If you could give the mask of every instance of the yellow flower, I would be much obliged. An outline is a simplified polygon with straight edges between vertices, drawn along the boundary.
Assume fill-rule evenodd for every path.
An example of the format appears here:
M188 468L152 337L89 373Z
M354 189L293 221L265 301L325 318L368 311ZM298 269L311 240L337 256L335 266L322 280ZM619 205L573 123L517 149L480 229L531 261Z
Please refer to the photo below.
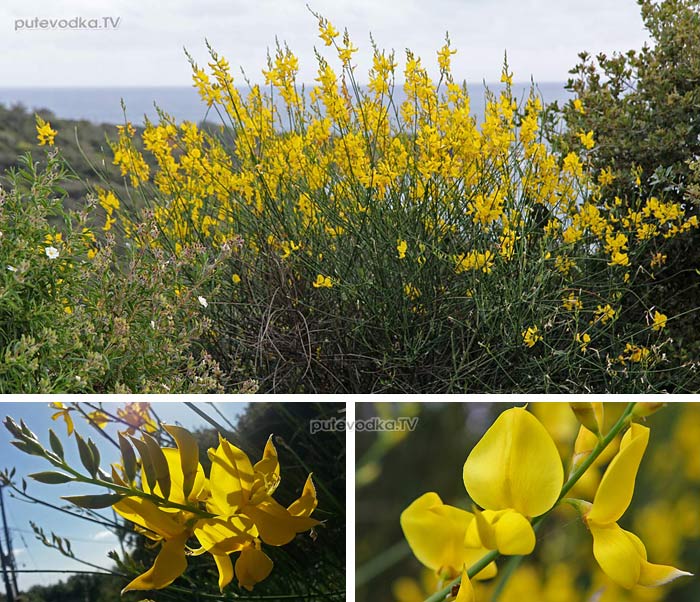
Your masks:
M466 546L466 533L474 518L473 514L459 508L444 504L437 493L428 492L417 499L401 513L400 523L405 537L415 556L422 564L431 569L443 578L451 579L456 577L467 567L476 562L489 551L479 544L475 547ZM492 562L477 575L476 579L489 579L496 575L496 564Z
M659 331L666 327L667 321L668 319L666 315L659 312L660 311L655 311L653 317L653 321L652 330Z
M51 128L51 124L37 115L36 118L36 125L37 137L40 146L48 145L53 147L56 134L57 136L57 131Z
M537 342L538 342L544 339L539 332L538 326L532 326L523 330L521 334L525 345L530 348L535 346Z
M616 314L615 310L608 304L604 305L606 306L598 305L594 313L594 319L590 322L593 323L598 321L602 324L605 324L614 318Z
M577 98L573 100L573 104L574 110L580 113L581 114L585 114L585 110L584 110L582 101L578 98Z
M591 340L590 334L586 333L581 334L576 332L575 340L580 346L580 352L585 353Z
M239 284L241 281L241 276L235 273L232 276L232 282L235 284Z
M67 429L68 436L72 435L74 428L74 424L69 412L73 411L73 408L65 406L62 402L51 402L48 407L59 410L50 416L54 421L60 417L65 421Z
M315 281L312 284L314 288L331 288L333 285L331 278L328 276L323 276L322 274L318 274Z
M502 413L470 452L463 469L463 478L466 490L473 501L483 508L483 513L475 508L475 518L467 532L467 542L480 541L487 549L495 549L504 554L529 554L535 547L535 535L528 519L546 513L558 500L564 477L562 463L556 445L547 431L534 415L522 408L513 408Z
M406 255L407 247L407 242L404 240L401 239L397 240L397 246L396 246L398 254L398 258L400 259L404 259Z
M625 588L630 589L636 585L650 587L662 585L682 576L691 574L671 566L648 563L646 548L640 539L632 533L621 528L617 523L628 507L632 498L637 472L647 445L649 436L649 429L645 426L633 423L622 439L619 452L611 462L604 474L591 506L584 518L593 538L593 553L602 570L616 583Z
M326 46L331 46L334 39L340 34L327 19L319 19L319 29L320 33L319 37L323 40Z
M578 132L577 136L584 147L589 150L595 146L593 131L586 132L588 133L582 132Z

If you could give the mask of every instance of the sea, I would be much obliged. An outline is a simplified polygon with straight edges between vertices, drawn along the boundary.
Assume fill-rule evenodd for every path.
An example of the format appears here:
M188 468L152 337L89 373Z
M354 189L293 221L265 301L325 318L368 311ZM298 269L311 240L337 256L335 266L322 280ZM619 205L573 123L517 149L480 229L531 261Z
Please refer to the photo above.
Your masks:
M18 104L33 112L42 109L49 109L58 119L85 120L98 124L124 124L125 118L135 124L142 125L146 117L153 122L158 120L157 106L179 122L190 121L197 123L204 121L219 123L219 117L202 102L196 90L191 87L34 87L29 88L13 87L0 87L0 104L8 108ZM534 85L536 92L546 104L557 100L560 105L573 97L565 88L564 82L546 82ZM503 84L497 83L468 85L472 113L480 120L483 116L486 88L496 93L503 88ZM517 101L524 102L529 95L531 83L513 83L513 94ZM403 90L397 85L394 98L397 103L403 101ZM240 90L244 96L246 90Z

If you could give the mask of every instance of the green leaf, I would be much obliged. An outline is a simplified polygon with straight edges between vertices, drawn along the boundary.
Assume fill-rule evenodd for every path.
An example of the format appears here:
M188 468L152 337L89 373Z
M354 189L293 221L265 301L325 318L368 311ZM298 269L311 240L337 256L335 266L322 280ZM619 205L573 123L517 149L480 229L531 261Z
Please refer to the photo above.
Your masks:
M64 460L64 450L61 441L52 429L49 429L49 435L50 445L53 452L62 460Z
M131 437L132 442L138 451L141 458L142 474L146 477L146 482L151 491L153 491L156 485L157 481L155 468L150 456L149 449L145 442L135 438Z
M96 495L64 496L61 498L79 507L90 509L102 509L112 506L117 503L126 496L119 494L100 494Z
M30 455L41 456L45 456L45 451L42 446L38 443L34 441L28 440L21 441L13 441L10 443L25 453Z
M168 463L162 450L155 439L144 432L143 439L148 448L149 453L156 473L156 480L160 487L162 498L169 499L171 488L171 480Z
M122 433L118 433L118 439L125 473L129 482L133 482L136 476L137 464L137 459L133 448L126 437Z
M36 481L47 484L61 484L70 482L75 479L71 476L62 472L52 471L45 471L27 475Z
M83 465L94 478L97 473L98 465L95 461L95 459L90 448L80 435L76 431L75 436L81 461Z

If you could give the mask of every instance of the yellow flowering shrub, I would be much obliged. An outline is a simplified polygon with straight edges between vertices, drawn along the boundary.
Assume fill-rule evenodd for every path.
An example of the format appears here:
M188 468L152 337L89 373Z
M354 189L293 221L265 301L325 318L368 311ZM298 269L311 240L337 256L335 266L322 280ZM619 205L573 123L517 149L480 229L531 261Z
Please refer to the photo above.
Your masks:
M215 348L231 357L243 357L265 389L341 391L402 390L455 391L554 389L647 390L688 387L688 365L677 374L663 363L664 334L647 322L653 306L663 310L663 300L639 299L629 292L636 278L651 271L661 243L699 226L680 204L654 197L644 201L637 210L605 196L598 180L587 175L587 153L595 147L595 132L580 132L583 151L560 157L551 150L542 134L543 107L534 87L523 104L514 97L508 65L504 64L500 89L488 93L484 116L472 116L467 88L452 77L449 38L437 55L437 80L420 58L408 50L401 68L394 53L375 48L365 88L351 60L356 48L346 31L341 35L324 17L317 17L326 52L317 52L317 78L308 91L297 82L298 60L288 47L279 44L262 73L266 84L241 88L227 60L214 51L206 68L192 61L194 85L205 103L222 119L221 129L176 122L163 111L158 123L148 123L140 141L129 123L119 128L113 159L141 197L147 199L160 236L143 240L122 200L105 193L100 199L107 212L106 231L117 221L133 243L180 250L196 242L213 252L236 245L222 284ZM647 350L639 354L628 354L628 344ZM577 304L561 306L573 294Z

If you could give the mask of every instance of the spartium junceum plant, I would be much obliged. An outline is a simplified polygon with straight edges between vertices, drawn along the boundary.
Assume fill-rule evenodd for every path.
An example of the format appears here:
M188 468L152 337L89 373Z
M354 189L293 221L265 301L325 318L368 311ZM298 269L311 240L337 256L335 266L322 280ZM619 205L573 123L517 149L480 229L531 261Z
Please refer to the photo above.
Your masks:
M420 58L407 50L402 74L394 54L375 48L366 87L360 86L353 58L356 49L347 32L341 35L326 19L319 17L320 37L335 57L316 51L318 74L309 90L297 84L298 60L288 47L279 45L263 71L265 86L251 85L245 94L236 85L228 62L212 50L207 70L192 61L194 84L208 108L222 120L220 129L176 122L163 112L158 123L148 123L140 140L127 122L112 145L114 162L152 211L158 226L155 232L137 232L113 191L99 191L109 230L116 222L136 244L169 248L177 255L193 245L235 249L210 313L216 317L214 349L225 366L234 357L260 377L262 389L334 391L411 390L439 391L560 389L641 390L687 386L685 379L663 362L664 328L663 300L640 299L631 289L639 272L652 272L664 262L663 242L697 226L680 205L657 198L644 199L636 212L618 199L602 197L600 185L610 174L589 174L587 153L554 156L541 134L542 104L534 88L520 107L513 93L512 74L505 63L498 93L488 93L482 122L472 116L467 88L452 77L450 39L437 53L439 78L433 81ZM587 149L595 147L595 133L581 132Z
M42 457L58 469L28 475L39 482L52 484L85 483L108 489L110 493L62 497L74 505L91 510L110 507L119 515L134 525L134 529L160 547L152 567L131 581L122 591L163 589L168 586L185 572L188 565L187 558L207 553L212 556L218 571L218 584L221 591L236 577L240 587L249 590L269 576L273 569L273 562L264 550L264 546L285 546L299 534L321 524L311 516L317 505L316 491L310 474L299 498L286 508L272 497L282 478L276 449L270 436L260 460L253 464L244 452L219 435L218 446L207 451L211 466L208 477L200 464L197 439L184 428L172 425L162 425L176 447L162 447L152 435L142 429L140 437L119 433L120 461L111 465L109 474L100 468L100 453L92 440L85 440L71 428L85 472L74 468L67 462L60 439L50 430L50 449L44 447L23 421L20 426L8 417L4 424L16 440L11 443L26 453ZM68 419L69 408L60 408L56 414ZM107 419L94 413L89 418L94 422ZM238 554L233 564L231 554Z
M635 534L621 528L618 523L631 502L638 470L649 439L650 429L636 421L658 409L661 404L630 403L608 432L603 432L603 403L578 402L571 404L581 424L569 475L566 480L561 458L554 440L539 420L525 408L516 407L502 412L470 452L463 467L463 479L466 491L473 503L471 511L444 504L436 492L424 493L402 512L400 520L404 534L416 558L423 564L436 572L445 587L429 598L429 602L443 601L451 591L458 602L473 602L475 598L471 580L491 579L497 575L496 561L502 556L525 556L534 552L536 545L536 532L541 522L560 504L567 503L575 506L592 537L593 556L604 573L615 583L628 590L636 586L657 587L691 574L673 567L649 562L644 544ZM566 496L607 448L620 436L619 449L606 468L591 502Z

